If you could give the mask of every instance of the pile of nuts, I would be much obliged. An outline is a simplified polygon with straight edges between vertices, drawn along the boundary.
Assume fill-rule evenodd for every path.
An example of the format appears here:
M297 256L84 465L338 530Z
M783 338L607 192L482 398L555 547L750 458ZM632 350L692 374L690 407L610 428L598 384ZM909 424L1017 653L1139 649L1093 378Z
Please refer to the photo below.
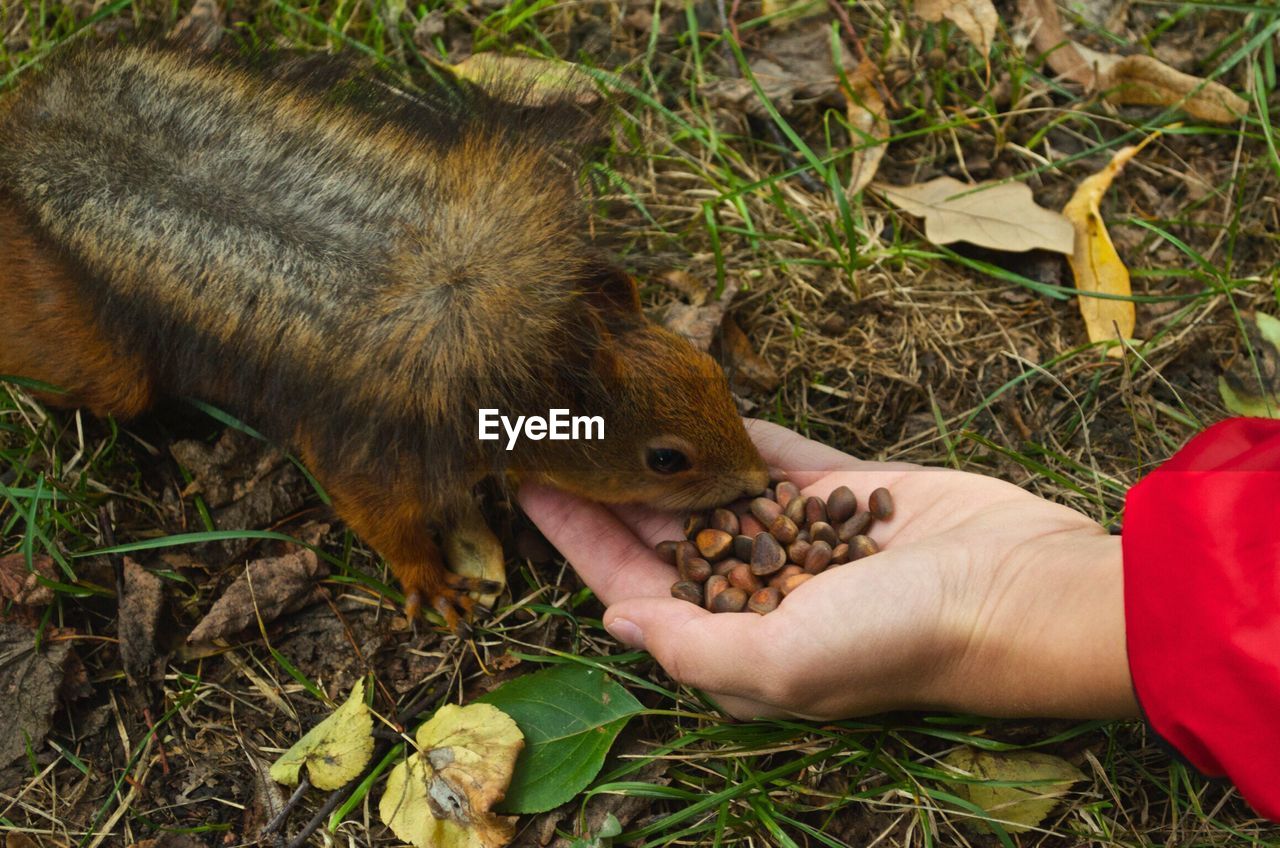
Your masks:
M895 508L889 490L880 487L871 493L866 509L859 510L855 495L846 485L834 489L825 501L819 497L802 495L795 484L783 480L757 499L736 502L728 507L689 515L684 527L686 540L658 542L655 549L661 559L677 568L680 578L671 588L671 596L704 606L712 612L739 612L746 609L763 615L776 609L782 598L802 583L828 568L878 553L879 547L867 534L872 522L889 520Z

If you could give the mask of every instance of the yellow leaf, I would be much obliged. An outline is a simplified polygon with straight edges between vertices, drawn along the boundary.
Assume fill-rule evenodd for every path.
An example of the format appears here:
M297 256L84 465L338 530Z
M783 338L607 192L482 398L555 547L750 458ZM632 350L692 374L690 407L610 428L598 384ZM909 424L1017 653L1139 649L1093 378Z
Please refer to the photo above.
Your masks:
M577 64L532 57L508 56L492 53L477 53L449 68L459 77L474 83L484 89L496 88L501 92L517 91L526 103L533 105L569 99L584 105L589 105L599 100L599 95L591 78Z
M979 807L1009 832L1021 833L1038 826L1054 809L1073 784L1085 779L1085 775L1070 763L1055 756L1032 751L990 752L965 747L952 752L941 760L953 774L966 779L947 784L955 794Z
M853 73L848 75L848 85L841 84L841 89L846 99L846 108L854 146L851 165L851 177L847 193L851 197L862 191L874 178L886 150L889 131L886 108L877 85L880 75L874 63L864 59Z
M972 185L944 176L925 183L908 186L876 185L890 202L911 214L925 218L925 236L934 244L946 244L963 241L998 250L1018 252L1039 248L1071 255L1073 240L1072 224L1059 213L1039 206L1034 202L1030 188L1022 183L988 183Z
M391 771L378 809L383 820L399 838L421 848L501 848L513 839L515 818L493 815L492 806L502 799L510 782L515 761L525 741L513 719L489 704L474 704L463 707L447 704L418 729L415 737L419 750Z
M1078 291L1125 296L1131 295L1130 277L1111 240L1099 210L1100 200L1124 165L1140 150L1142 145L1125 147L1116 153L1105 168L1082 181L1071 199L1064 208L1063 213L1075 229L1074 249L1068 258ZM1083 296L1077 299L1090 342L1098 342L1132 338L1136 317L1133 301ZM1107 354L1116 357L1124 356L1122 348L1115 346Z
M325 790L338 789L363 772L369 761L373 750L372 715L364 701L365 694L364 681L360 679L353 687L348 699L329 716L309 731L271 766L270 773L273 780L288 785L298 784L301 767L306 764L312 785Z
M991 0L915 0L914 12L925 21L938 22L944 17L952 21L969 39L977 48L981 56L987 56L996 31L999 18Z

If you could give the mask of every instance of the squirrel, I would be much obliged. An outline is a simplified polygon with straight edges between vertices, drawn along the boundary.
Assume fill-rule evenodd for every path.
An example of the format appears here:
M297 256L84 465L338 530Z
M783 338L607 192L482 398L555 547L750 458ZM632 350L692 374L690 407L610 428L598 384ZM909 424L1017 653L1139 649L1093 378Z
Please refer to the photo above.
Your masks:
M576 162L561 143L582 121L572 110L508 102L458 80L438 82L433 95L413 96L322 61L283 64L182 53L150 44L70 49L0 98L0 374L29 378L64 389L41 400L125 419L142 414L161 396L194 398L232 410L273 439L295 446L347 525L386 560L405 592L405 611L412 621L427 603L454 632L465 633L475 605L468 592L493 590L445 570L437 540L477 482L492 475L545 484L603 503L639 502L666 509L699 509L761 493L769 473L739 417L724 374L710 356L643 316L636 283L593 240ZM604 418L600 440L479 440L477 410L496 409L521 414L556 408Z

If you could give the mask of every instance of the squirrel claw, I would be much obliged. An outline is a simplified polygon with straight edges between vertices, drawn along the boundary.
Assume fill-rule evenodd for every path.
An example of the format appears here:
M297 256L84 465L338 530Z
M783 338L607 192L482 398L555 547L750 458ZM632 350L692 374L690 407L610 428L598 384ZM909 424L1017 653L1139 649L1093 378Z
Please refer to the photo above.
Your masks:
M469 621L476 606L476 602L463 591L450 585L438 591L432 599L432 608L444 618L446 628L461 639L468 639L472 636Z

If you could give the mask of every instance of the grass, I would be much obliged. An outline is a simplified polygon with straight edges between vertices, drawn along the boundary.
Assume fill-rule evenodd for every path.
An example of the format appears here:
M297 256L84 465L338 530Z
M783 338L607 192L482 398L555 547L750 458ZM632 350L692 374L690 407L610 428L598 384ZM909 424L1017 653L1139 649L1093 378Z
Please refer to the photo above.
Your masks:
M831 31L830 48L849 53L856 35L890 82L892 135L878 178L904 184L939 175L1028 182L1043 205L1061 209L1076 184L1124 144L1163 131L1109 192L1102 211L1133 274L1142 343L1115 364L1086 341L1062 270L927 243L917 224L869 194L845 194L856 143L839 102L785 110L766 100L747 63L772 28L744 3L735 41L716 4L404 3L271 1L228 3L227 37L239 45L356 52L396 72L421 73L433 58L485 51L571 58L612 81L622 115L590 178L656 313L681 296L661 278L675 268L718 287L742 286L732 312L782 380L777 390L748 392L749 410L858 455L945 465L999 475L1111 524L1121 517L1125 490L1202 426L1225 416L1215 385L1224 362L1256 356L1243 330L1249 310L1275 311L1280 295L1280 179L1275 66L1280 10L1274 4L1154 3L1130 6L1119 36L1077 14L1070 22L1090 46L1138 48L1251 96L1252 115L1234 126L1200 125L1172 109L1112 107L1054 79L1015 42L1011 3L987 63L951 24L922 24L897 0L849 5ZM0 395L0 549L55 561L54 600L37 623L43 638L72 638L94 694L59 716L48 743L0 774L0 831L12 845L116 845L169 832L241 845L273 795L255 782L257 771L326 709L317 694L372 670L387 701L465 697L557 650L607 663L650 708L626 733L594 786L558 817L522 820L524 845L546 824L563 835L596 833L606 810L625 819L618 845L1280 845L1280 830L1255 818L1229 788L1201 780L1170 759L1136 723L991 721L977 717L909 714L833 723L724 722L696 692L677 690L643 654L621 654L599 625L599 607L566 570L509 562L514 597L469 649L405 630L377 600L387 581L376 559L348 534L326 537L330 600L217 655L193 657L173 649L145 699L125 683L116 654L113 579L104 558L98 507L110 506L121 542L142 558L184 533L209 540L210 512L175 495L187 482L164 448L173 438L211 437L222 425L197 413L163 415L125 426L43 408L12 383ZM1040 829L1020 836L974 832L977 811L955 801L937 760L960 744L1049 750L1076 762L1089 778ZM0 7L0 87L10 86L68 40L163 32L186 11L186 3L128 0L98 4L11 0ZM174 619L185 628L208 607L227 572L183 561L146 561L169 580ZM372 813L377 790L356 795L329 824L347 845L393 844ZM746 77L761 108L756 118L714 100L712 83Z

